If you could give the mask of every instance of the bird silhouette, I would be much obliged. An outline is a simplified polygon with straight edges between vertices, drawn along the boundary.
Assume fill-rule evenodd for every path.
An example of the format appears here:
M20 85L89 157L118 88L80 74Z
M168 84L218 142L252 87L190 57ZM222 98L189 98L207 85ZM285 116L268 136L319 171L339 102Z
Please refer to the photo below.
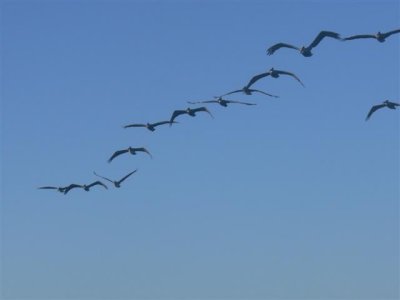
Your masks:
M357 39L372 38L382 43L383 42L390 36L397 33L400 33L400 29L398 29L384 33L378 32L375 34L365 34L355 35L348 37L342 39L345 41Z
M213 116L209 110L205 107L201 107L197 108L193 108L195 109L189 108L188 108L184 110L175 110L172 115L170 121L170 126L174 123L174 119L180 115L184 114L188 114L189 116L193 117L199 112L204 112L208 113L213 119Z
M120 188L121 183L138 170L135 170L131 172L119 180L118 181L114 181L112 180L97 174L96 172L93 172L95 175L108 181L112 183L113 183L116 188Z
M128 152L133 155L136 155L136 152L143 152L147 153L151 158L152 156L151 154L146 148L142 147L138 148L128 147L127 149L119 150L113 153L113 155L109 158L108 162L110 163L113 159L120 155Z
M374 112L382 108L386 107L390 109L396 109L396 106L400 106L400 104L393 102L388 101L390 100L385 100L382 104L376 105L371 108L366 118L366 122L369 119Z
M168 124L171 122L167 121L162 121L160 122L153 123L139 124L132 124L123 126L124 128L137 127L142 127L146 128L151 131L154 132L156 128L155 127L166 124ZM178 122L173 122L176 123Z
M229 106L227 105L232 103L237 104L241 104L250 106L251 105L256 105L255 103L251 103L238 101L230 100L223 99L222 97L214 97L216 98L215 100L199 101L196 102L186 101L191 104L206 103L216 103L224 107L225 107Z
M304 87L304 85L298 77L293 73L285 71L279 70L277 70L273 68L272 67L269 71L256 75L250 79L250 80L246 87L249 88L256 82L261 79L265 77L270 76L274 78L279 78L281 74L282 75L288 75L294 78L295 79Z
M274 95L266 93L266 92L259 90L255 89L251 89L247 86L246 86L241 89L232 91L227 93L220 96L218 97L222 97L236 93L243 93L247 95L253 95L251 94L255 92L260 93L271 97L278 98L280 97L275 95Z
M60 187L48 186L45 186L37 188L40 189L51 189L56 190L61 193L65 193L64 192L66 188L67 187Z
M85 190L85 191L89 191L91 187L95 186L96 185L100 185L104 187L105 189L109 189L108 188L105 184L100 181L96 181L88 185L84 184L85 185L73 184L72 184L65 188L64 194L66 194L72 189L77 188L81 188Z
M328 31L321 31L309 46L304 46L300 47L300 48L289 44L283 43L279 43L274 45L267 49L267 54L270 55L274 54L275 51L283 47L297 50L305 57L310 57L314 54L312 54L311 50L319 44L323 38L328 37L330 37L336 39L341 39L339 34L334 32Z

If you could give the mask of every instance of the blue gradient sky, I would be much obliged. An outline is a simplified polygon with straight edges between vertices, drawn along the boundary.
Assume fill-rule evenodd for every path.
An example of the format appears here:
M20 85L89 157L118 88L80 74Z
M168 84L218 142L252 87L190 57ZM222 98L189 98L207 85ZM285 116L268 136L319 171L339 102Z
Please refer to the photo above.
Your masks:
M1 287L3 299L222 299L397 299L399 295L399 164L400 111L381 110L365 123L364 118L371 106L386 99L400 100L400 35L390 37L385 43L369 40L342 42L331 39L324 40L314 51L314 57L305 58L290 49L283 49L270 56L266 56L266 48L278 42L309 44L320 30L331 30L346 35L387 31L400 27L400 1L208 1L2 1L1 6L1 119L2 124ZM160 127L154 134L144 129L121 129L125 123L167 120L174 109L186 108L188 100L205 100L244 86L251 76L273 67L296 73L305 84L305 89L291 78L267 79L257 82L256 87L281 96L276 100L259 96L234 95L230 99L256 102L258 106L208 106L216 119L200 113L195 119L184 115L172 128ZM110 178L119 178L137 167L138 171L119 189L74 190L65 196L54 191L36 190L38 186L93 182L93 170ZM147 146L154 156L122 156L109 164L105 162L114 151L129 146Z

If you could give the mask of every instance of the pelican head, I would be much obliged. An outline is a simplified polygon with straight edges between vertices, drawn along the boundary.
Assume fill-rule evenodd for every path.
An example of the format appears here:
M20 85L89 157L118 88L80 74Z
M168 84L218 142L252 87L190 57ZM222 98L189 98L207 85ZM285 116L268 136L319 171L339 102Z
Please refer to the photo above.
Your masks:
M311 50L308 48L304 46L303 45L300 49L300 52L303 56L308 57L312 56Z
M376 35L376 39L380 42L384 42L385 40L385 35L383 34L379 31L378 32Z
M246 86L244 87L243 88L243 92L248 95L251 95L251 93L250 89Z

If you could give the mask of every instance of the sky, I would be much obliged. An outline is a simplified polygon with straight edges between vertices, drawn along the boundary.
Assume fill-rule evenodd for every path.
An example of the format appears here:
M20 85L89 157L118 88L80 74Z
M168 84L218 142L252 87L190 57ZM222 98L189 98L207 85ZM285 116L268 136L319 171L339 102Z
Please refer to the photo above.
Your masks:
M342 36L389 31L400 27L400 1L210 1L68 1L1 1L1 299L399 299L400 111L385 109L376 112L367 123L365 117L371 107L385 100L400 101L400 35L393 35L383 43L368 39L343 42L326 38L307 59L292 49L281 49L269 57L265 49L278 42L307 46L321 30L336 31ZM195 118L180 116L172 127L160 125L154 133L142 128L122 129L125 124L168 120L175 109L185 109L190 101L208 100L244 86L253 75L272 68L294 72L305 84L304 88L290 77L261 79L253 87L281 96L276 99L260 95L233 95L227 99L254 102L254 106L232 105L226 108L213 104L206 105L215 118L200 112ZM139 170L125 181L120 189L95 187L88 192L75 188L65 195L52 190L38 190L40 186L65 186L72 183L87 184L97 180L92 171L116 180L135 169ZM147 148L153 156L124 154L107 164L112 153L129 146Z

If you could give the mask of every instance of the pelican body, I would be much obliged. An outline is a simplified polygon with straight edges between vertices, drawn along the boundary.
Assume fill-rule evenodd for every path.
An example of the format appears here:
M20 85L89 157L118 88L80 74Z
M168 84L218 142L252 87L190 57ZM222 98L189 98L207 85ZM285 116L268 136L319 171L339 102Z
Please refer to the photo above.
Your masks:
M94 173L95 175L104 179L112 183L113 183L116 188L120 188L121 187L121 183L134 173L137 172L137 169L133 171L128 174L119 180L112 180L106 177L104 177L100 175L98 175L95 171Z
M390 109L395 110L397 106L400 106L400 104L394 102L388 101L390 100L385 100L382 104L376 105L371 108L366 118L366 120L368 120L374 112L382 108L386 107Z
M400 33L400 29L398 29L384 33L380 32L380 31L375 34L363 34L351 36L343 39L344 41L358 39L371 38L375 39L381 43L385 42L386 39L390 36L397 33Z
M214 96L215 100L211 100L203 101L192 102L188 101L188 103L192 104L205 103L216 103L224 107L228 107L228 104L234 103L238 104L249 105L256 105L255 103L251 103L238 101L230 100L223 99L222 96L218 96L220 97L215 97Z
M293 45L285 43L279 43L274 45L267 49L267 53L268 55L272 55L275 51L283 47L292 49L297 50L305 57L310 57L314 54L311 52L312 48L316 47L325 37L328 37L341 40L339 33L328 31L321 31L316 37L311 44L307 46L297 47Z

